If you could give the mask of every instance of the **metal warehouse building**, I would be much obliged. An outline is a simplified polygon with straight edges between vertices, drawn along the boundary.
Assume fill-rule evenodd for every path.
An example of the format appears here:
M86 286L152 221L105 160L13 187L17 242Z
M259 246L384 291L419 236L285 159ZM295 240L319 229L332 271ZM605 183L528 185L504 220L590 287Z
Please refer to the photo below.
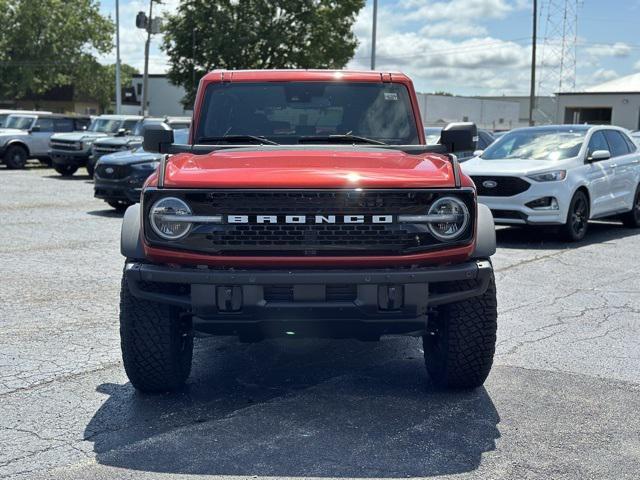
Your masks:
M608 124L615 125L632 130L640 130L640 72L601 84L587 89L582 92L576 92L558 93L559 121L568 124Z

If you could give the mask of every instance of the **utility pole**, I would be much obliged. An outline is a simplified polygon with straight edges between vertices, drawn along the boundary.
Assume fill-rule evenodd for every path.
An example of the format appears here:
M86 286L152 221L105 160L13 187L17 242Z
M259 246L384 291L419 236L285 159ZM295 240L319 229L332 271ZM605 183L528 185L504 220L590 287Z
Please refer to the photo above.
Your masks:
M376 41L377 19L377 8L378 2L377 0L373 0L373 10L372 31L372 35L371 58L371 70L375 70L376 60Z
M145 51L144 68L143 81L142 104L142 115L146 116L148 112L147 111L148 89L148 73L149 53L151 36L152 28L152 11L154 0L150 0L148 21L146 26L147 34L147 39L145 45Z
M116 64L115 68L116 94L116 114L121 114L121 106L122 102L121 97L121 76L120 53L120 43L119 28L120 24L119 19L119 0L116 0Z
M535 98L536 59L537 37L537 0L533 0L533 19L532 42L531 74L529 116L529 125L533 127L534 123L533 114L534 110Z

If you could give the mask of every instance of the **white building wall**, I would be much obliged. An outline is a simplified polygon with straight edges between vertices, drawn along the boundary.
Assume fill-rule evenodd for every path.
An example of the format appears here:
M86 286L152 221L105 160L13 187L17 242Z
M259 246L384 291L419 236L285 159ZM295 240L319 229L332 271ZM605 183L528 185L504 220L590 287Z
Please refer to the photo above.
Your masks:
M566 108L612 108L612 124L618 126L632 130L640 129L640 92L637 93L622 93L600 94L596 93L574 94L563 94L559 95L559 114L558 123L564 123L564 117Z
M518 125L520 106L518 102L480 99L474 98L427 94L418 93L418 101L424 126L443 126L448 123L466 121L475 123L480 128L503 130L514 128Z
M192 111L184 109L181 103L181 99L185 96L185 91L182 87L171 84L165 76L150 76L148 79L148 87L149 91L148 98L148 110L150 116L164 116L162 115L176 116L191 115ZM136 91L137 98L141 102L142 98L142 94L138 94L142 88L143 79L141 76L132 78L132 84ZM140 114L141 106L129 106L137 111L125 113L131 113Z

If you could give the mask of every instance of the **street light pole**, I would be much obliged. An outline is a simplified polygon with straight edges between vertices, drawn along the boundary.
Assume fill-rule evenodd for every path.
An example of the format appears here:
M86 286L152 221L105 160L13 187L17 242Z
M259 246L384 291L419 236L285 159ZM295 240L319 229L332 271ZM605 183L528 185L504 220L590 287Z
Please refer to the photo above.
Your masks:
M154 0L150 0L149 13L148 20L146 28L147 32L147 39L145 45L145 51L144 68L143 81L142 104L142 114L146 116L148 112L147 110L148 90L148 73L149 53L151 36L152 28L152 9Z
M531 74L530 95L529 102L529 125L533 127L534 123L533 115L535 102L535 93L536 71L536 60L537 38L537 0L533 0L533 19L532 42Z
M371 58L371 70L375 70L376 60L376 47L377 13L377 8L378 2L377 0L373 0L373 10L372 31L372 35Z
M121 76L120 53L120 43L119 28L120 24L119 19L119 0L116 0L116 6L115 4L116 12L116 56L115 77L116 87L115 85L116 93L115 91L116 101L116 114L121 114L121 106L122 102L121 97Z

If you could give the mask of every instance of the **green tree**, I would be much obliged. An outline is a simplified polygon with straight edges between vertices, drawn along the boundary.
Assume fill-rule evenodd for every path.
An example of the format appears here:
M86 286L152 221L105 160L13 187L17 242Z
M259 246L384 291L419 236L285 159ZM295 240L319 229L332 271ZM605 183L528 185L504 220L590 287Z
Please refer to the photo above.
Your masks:
M106 65L102 65L95 60L84 63L79 70L74 84L76 88L76 93L82 96L97 100L102 111L106 110L115 98L115 64ZM121 85L124 87L130 85L133 74L139 73L137 69L127 64L121 64Z
M78 83L82 75L91 77L91 67L96 64L95 54L109 53L113 47L112 37L114 30L113 22L100 14L99 3L95 0L0 0L0 84L0 97L9 98L21 98L29 93L41 94L53 87Z
M205 73L216 68L238 69L247 68L263 69L270 68L343 68L354 54L357 42L352 30L357 14L364 5L364 0L242 0L235 2L228 0L183 0L176 14L167 16L164 35L163 48L169 57L170 69L168 73L169 79L187 90L187 95L183 101L186 106L192 105L199 80Z

